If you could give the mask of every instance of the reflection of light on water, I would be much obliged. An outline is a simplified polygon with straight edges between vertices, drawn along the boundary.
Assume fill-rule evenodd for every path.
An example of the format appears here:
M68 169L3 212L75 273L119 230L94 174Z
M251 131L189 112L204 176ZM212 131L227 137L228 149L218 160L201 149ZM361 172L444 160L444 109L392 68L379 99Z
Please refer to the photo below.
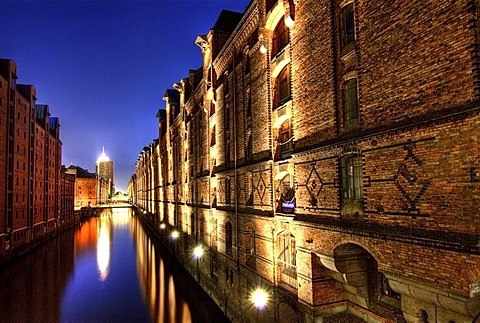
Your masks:
M172 276L169 277L168 294L168 301L170 318L170 322L172 323L176 323L176 302L175 287L174 280Z
M131 210L127 208L113 208L112 211L112 216L113 224L118 227L126 227L128 226Z
M182 318L181 322L186 323L191 323L192 321L191 312L190 314L190 309L187 303L184 300L183 305L182 314Z
M99 236L97 244L97 259L98 269L100 273L100 280L104 282L108 275L110 255L110 238L108 229L106 221L102 218L100 223Z
M150 272L151 276L150 285L150 304L151 312L155 312L156 297L157 293L156 288L157 284L155 262L155 249L153 244L152 244L150 240L149 241L149 245L151 246L150 253L151 251L150 260Z
M158 309L159 307L159 313L158 322L165 322L165 310L164 312L165 306L165 274L164 263L162 258L160 258L159 269L159 281L160 291L159 304Z

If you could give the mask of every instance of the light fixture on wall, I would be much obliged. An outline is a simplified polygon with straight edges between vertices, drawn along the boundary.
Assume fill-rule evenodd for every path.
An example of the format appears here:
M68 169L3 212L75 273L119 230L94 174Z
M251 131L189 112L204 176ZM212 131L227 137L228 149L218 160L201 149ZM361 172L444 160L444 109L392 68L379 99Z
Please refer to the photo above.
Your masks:
M285 20L285 24L289 29L292 25L293 27L294 21L290 15L286 17Z
M263 43L260 48L260 52L263 54L267 53L267 49Z

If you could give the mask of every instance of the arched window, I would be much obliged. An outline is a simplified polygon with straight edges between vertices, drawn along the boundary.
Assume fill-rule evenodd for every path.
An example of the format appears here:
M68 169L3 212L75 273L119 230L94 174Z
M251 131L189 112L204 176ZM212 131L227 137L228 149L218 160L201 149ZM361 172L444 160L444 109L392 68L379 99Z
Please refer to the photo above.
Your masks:
M289 100L291 95L290 78L290 64L287 64L282 70L277 77L275 81L275 87L274 91L275 91L273 99L274 99L274 108L284 103Z
M280 19L275 29L273 34L272 45L272 56L276 56L279 52L287 46L289 42L289 31L286 25L285 24L284 19Z

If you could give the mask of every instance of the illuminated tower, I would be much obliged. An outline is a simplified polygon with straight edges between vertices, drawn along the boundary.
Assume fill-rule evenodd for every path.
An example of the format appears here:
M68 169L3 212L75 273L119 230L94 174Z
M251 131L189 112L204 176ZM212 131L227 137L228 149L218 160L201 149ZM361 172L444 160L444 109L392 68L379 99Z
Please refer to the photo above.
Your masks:
M97 160L96 166L97 180L97 200L104 202L114 194L114 167L113 163L106 154L103 146L102 153Z

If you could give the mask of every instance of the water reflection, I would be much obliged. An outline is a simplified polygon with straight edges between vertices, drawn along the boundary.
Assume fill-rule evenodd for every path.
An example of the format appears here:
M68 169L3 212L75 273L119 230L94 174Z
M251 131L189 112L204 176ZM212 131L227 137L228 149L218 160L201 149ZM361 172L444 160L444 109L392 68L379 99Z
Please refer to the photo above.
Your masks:
M229 322L217 306L209 299L207 295L196 283L193 279L173 258L170 254L166 253L164 249L159 243L158 239L150 237L139 222L134 222L132 226L132 230L135 243L138 249L137 256L138 275L141 282L143 292L150 308L151 318L152 322L167 322L172 323L185 322Z
M110 256L110 237L108 223L109 218L102 217L100 223L98 230L98 237L99 235L97 246L97 263L101 281L105 281L108 275Z
M153 238L144 229L140 222L129 209L107 209L98 217L90 219L79 228L59 235L40 247L0 270L0 322L119 322L228 322L223 314L185 271L163 248L157 238Z
M74 247L73 238L74 230L72 229L58 235L28 254L0 268L0 322L58 322L60 318L60 307L62 292L74 267Z

